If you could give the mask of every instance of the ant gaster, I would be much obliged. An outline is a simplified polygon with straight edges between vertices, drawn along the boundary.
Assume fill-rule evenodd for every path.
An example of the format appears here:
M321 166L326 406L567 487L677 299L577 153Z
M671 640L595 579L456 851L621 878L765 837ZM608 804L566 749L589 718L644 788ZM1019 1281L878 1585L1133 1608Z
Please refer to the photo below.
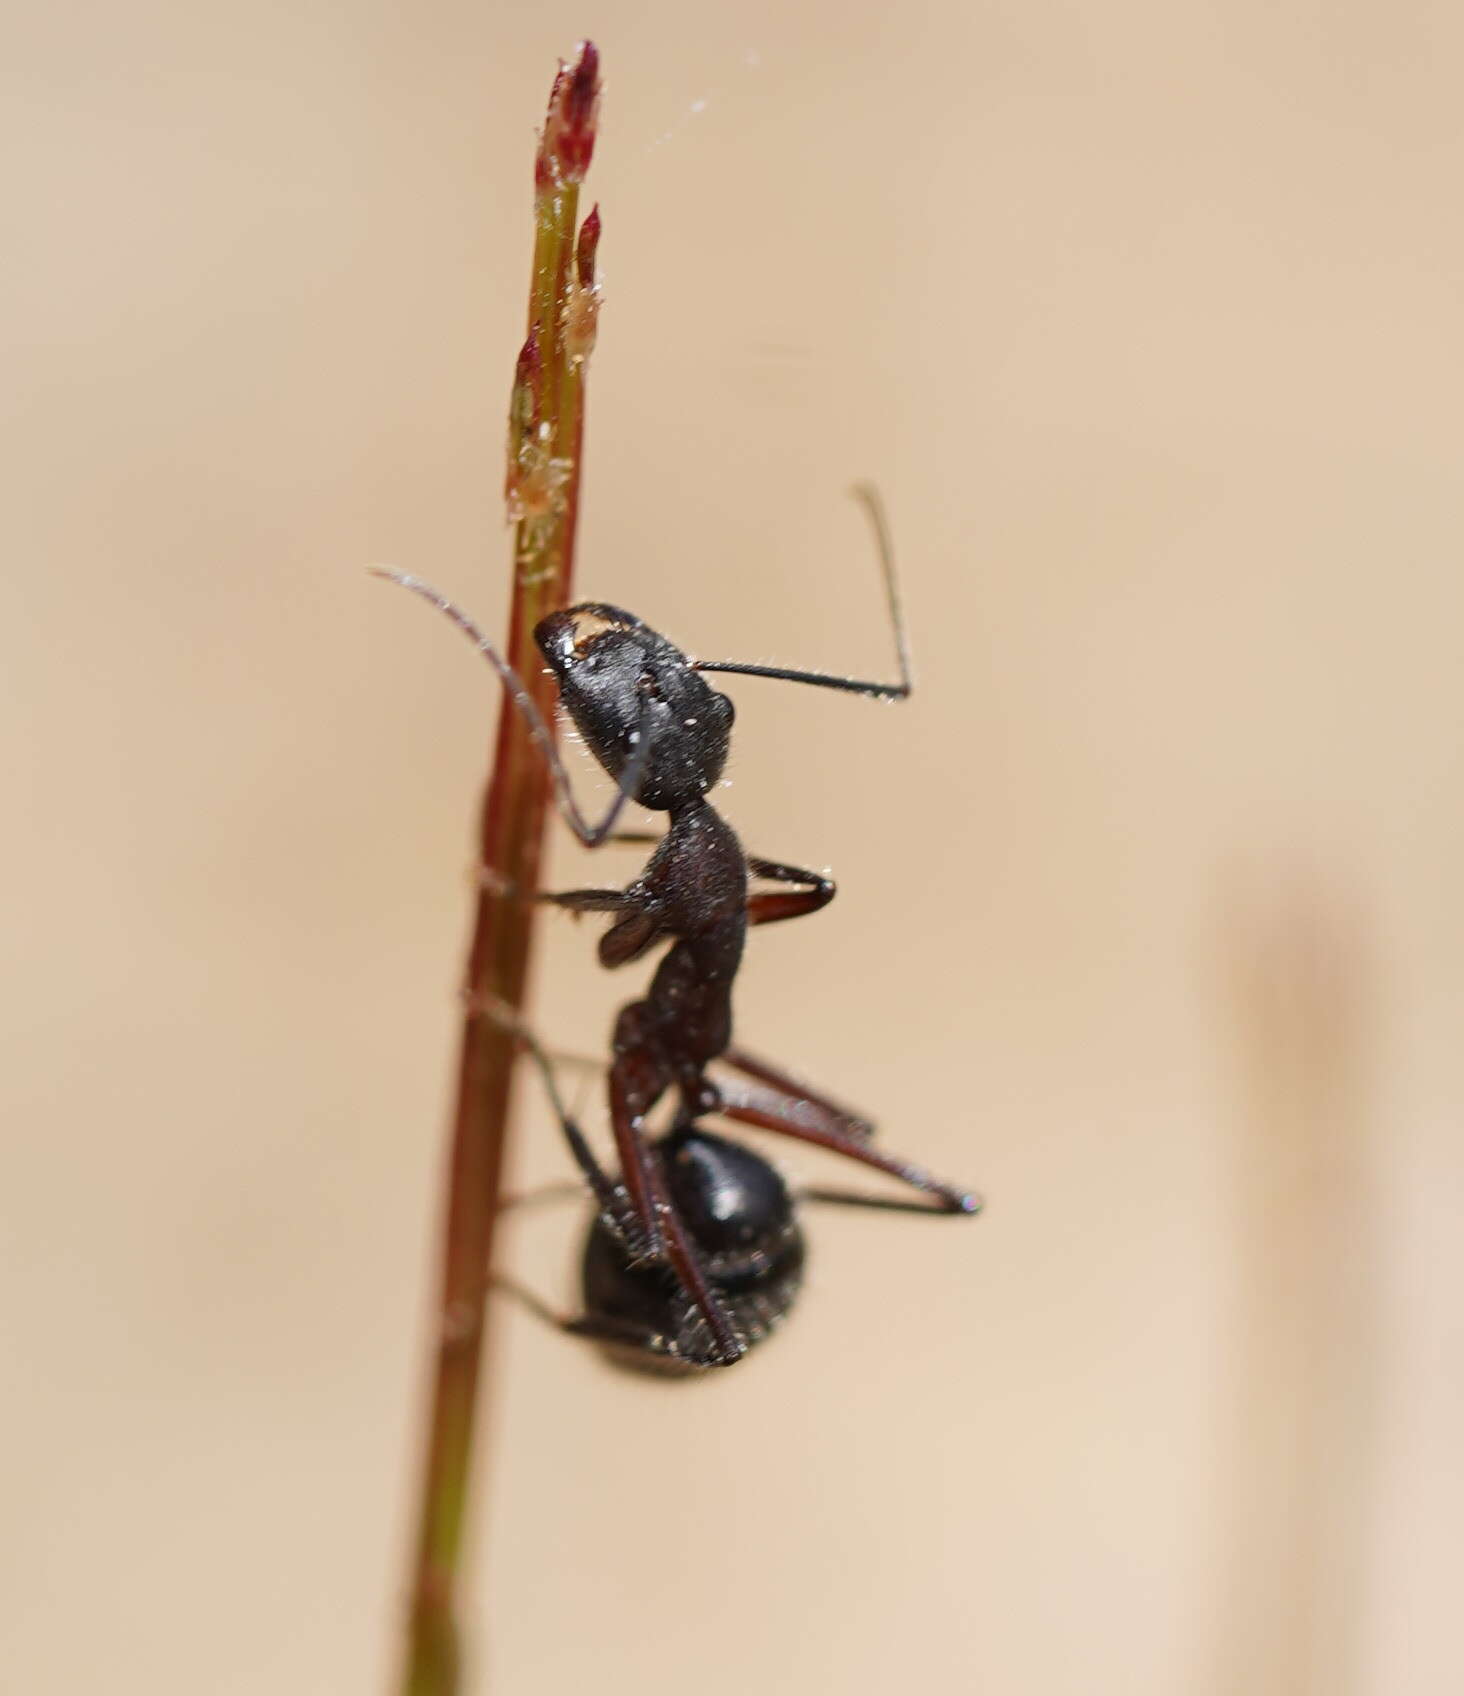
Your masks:
M765 1338L789 1311L801 1286L805 1249L792 1194L777 1169L750 1148L681 1120L653 1144L657 1168L664 1180L667 1202L685 1232L701 1272L744 1349ZM532 1035L514 1026L538 1066L572 1150L596 1196L597 1212L586 1237L580 1266L584 1313L571 1319L555 1314L530 1292L502 1276L495 1282L559 1328L600 1343L625 1364L654 1371L681 1372L732 1362L717 1354L705 1316L670 1266L633 1256L626 1245L633 1235L627 1191L605 1179L559 1095L550 1059ZM906 1203L808 1191L809 1197L899 1207Z
M658 1166L664 1174L669 1202L689 1237L706 1280L729 1319L737 1338L748 1348L766 1336L790 1309L802 1282L804 1242L787 1185L772 1164L739 1143L683 1121L655 1144ZM622 1237L601 1216L589 1228L582 1259L583 1318L570 1322L574 1329L609 1345L633 1364L675 1367L718 1363L709 1347L706 1317L663 1266L629 1260Z
M976 1197L874 1147L870 1123L732 1044L731 992L749 926L793 918L828 905L836 888L820 874L746 854L733 831L706 798L726 764L734 708L701 674L713 671L767 677L893 700L909 697L912 682L887 529L873 489L856 489L874 523L902 678L895 684L748 663L693 660L634 615L606 602L582 602L541 619L534 638L558 683L560 700L594 757L619 788L604 818L591 826L577 807L549 730L517 675L469 617L420 579L396 572L379 573L433 602L463 630L497 672L551 771L561 812L585 846L606 841L627 799L668 815L668 827L642 873L624 889L581 889L539 897L571 911L609 914L615 920L598 943L601 964L619 967L670 941L644 998L624 1006L616 1020L609 1073L609 1112L623 1178L611 1181L555 1095L561 1127L600 1207L586 1253L586 1313L574 1329L685 1366L732 1365L792 1301L803 1252L789 1197L773 1168L752 1152L697 1128L702 1117L718 1115L803 1140L890 1174L929 1197L921 1210L970 1215L980 1207ZM652 1108L671 1089L680 1097L669 1135L653 1142L645 1125ZM734 1084L707 1077L716 1060L750 1080ZM520 1030L551 1083L542 1051ZM784 888L750 891L750 876Z

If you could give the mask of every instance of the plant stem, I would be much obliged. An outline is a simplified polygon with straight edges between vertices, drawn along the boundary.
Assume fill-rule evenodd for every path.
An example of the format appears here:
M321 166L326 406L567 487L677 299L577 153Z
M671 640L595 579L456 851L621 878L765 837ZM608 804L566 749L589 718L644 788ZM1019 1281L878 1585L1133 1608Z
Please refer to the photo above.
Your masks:
M520 717L502 704L493 759L481 817L481 879L464 986L464 1018L448 1178L439 1321L402 1690L406 1696L455 1696L461 1687L462 1657L457 1603L471 1475L476 1406L486 1328L486 1298L512 1093L516 1039L489 1007L522 1013L530 975L536 890L552 787ZM579 188L593 148L599 95L598 53L588 41L555 79L535 164L535 240L526 344L520 355L511 399L506 498L515 533L508 657L549 724L554 723L555 693L532 644L535 623L569 599L578 504L585 364L592 344L597 291L592 268L599 216L587 221L575 252Z

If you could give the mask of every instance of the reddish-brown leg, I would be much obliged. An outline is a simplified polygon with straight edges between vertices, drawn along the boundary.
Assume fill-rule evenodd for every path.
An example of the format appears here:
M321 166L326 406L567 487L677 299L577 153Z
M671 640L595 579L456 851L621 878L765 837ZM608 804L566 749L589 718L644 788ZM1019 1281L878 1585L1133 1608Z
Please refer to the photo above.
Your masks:
M981 1198L939 1179L921 1167L880 1152L866 1139L850 1132L842 1113L832 1112L809 1098L753 1085L720 1086L723 1112L727 1117L819 1146L862 1164L887 1173L931 1198L931 1211L970 1215L980 1211Z
M730 1046L719 1058L722 1063L745 1076L767 1085L800 1105L804 1104L819 1115L818 1123L826 1124L831 1121L852 1136L867 1139L874 1135L875 1126L868 1118L834 1099L777 1065L736 1046Z
M663 1176L654 1155L657 1202L664 1228L666 1257L685 1293L705 1320L714 1345L715 1357L710 1363L725 1366L733 1364L747 1352L747 1344L738 1336L729 1314L708 1282L697 1251L665 1189Z
M794 893L755 892L749 896L747 907L748 924L757 925L780 921L816 911L829 903L836 893L836 885L824 875L749 855L748 867L753 876L779 882L806 886Z
M609 1083L609 1097L612 1126L623 1178L642 1240L638 1246L646 1258L656 1260L664 1258L665 1250L650 1150L644 1134L643 1094L636 1088L632 1073L635 1058L620 1057L612 1066Z

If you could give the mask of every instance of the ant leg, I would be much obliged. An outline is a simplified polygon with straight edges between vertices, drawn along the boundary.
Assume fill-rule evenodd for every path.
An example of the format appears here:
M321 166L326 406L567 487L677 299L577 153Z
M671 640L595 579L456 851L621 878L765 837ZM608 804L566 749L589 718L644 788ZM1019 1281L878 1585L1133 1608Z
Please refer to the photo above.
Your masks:
M501 1195L498 1202L498 1210L500 1214L537 1208L552 1202L584 1200L584 1187L572 1180L563 1180L541 1185L532 1190Z
M869 1119L814 1088L787 1071L736 1046L727 1048L719 1058L723 1064L744 1075L771 1087L805 1108L812 1110L826 1122L832 1121L840 1130L864 1140L872 1138L876 1128Z
M520 1281L507 1274L494 1273L489 1284L496 1294L508 1296L541 1322L562 1333L617 1349L636 1356L643 1356L659 1370L681 1367L702 1367L720 1362L689 1358L672 1352L661 1338L630 1321L586 1314L573 1315L560 1312Z
M973 1215L981 1209L981 1198L937 1178L922 1168L876 1150L870 1143L840 1126L832 1115L822 1116L809 1100L755 1086L745 1086L723 1091L719 1111L729 1118L810 1143L886 1173L931 1197L929 1211Z
M575 913L621 913L638 905L636 898L623 890L613 889L587 888L560 892L541 892L534 898L540 902L555 905Z
M729 1314L707 1281L699 1256L664 1186L664 1179L658 1159L655 1166L657 1205L663 1225L667 1259L686 1295L699 1311L707 1326L712 1341L713 1353L706 1359L695 1364L731 1366L746 1353L748 1345L738 1334Z
M600 964L608 970L640 959L667 934L654 911L642 907L618 922L600 938L597 953Z
M598 957L603 967L613 968L640 958L667 933L644 896L628 891L584 889L538 895L537 900L559 906L574 913L593 912L621 913L625 915L602 936L598 945Z
M634 797L647 766L651 744L651 702L648 697L641 699L634 752L621 774L616 794L605 816L595 825L588 823L574 799L567 770L559 757L552 733L521 679L490 639L469 616L435 588L413 575L375 566L371 573L399 585L433 604L464 633L498 675L510 703L518 711L533 742L549 769L561 815L585 847L597 847L608 838L627 801Z
M506 1010L488 1006L488 1014L511 1033L531 1058L540 1074L546 1093L571 1153L594 1197L600 1214L625 1242L628 1252L637 1259L647 1252L641 1245L638 1231L624 1190L613 1182L600 1165L577 1123L569 1113L558 1089L549 1055L529 1029Z
M755 893L749 896L747 907L748 924L758 925L796 917L819 910L833 900L837 886L824 875L748 855L747 864L752 876L780 882L806 886L800 893Z
M632 1216L627 1245L634 1259L666 1262L707 1324L715 1354L713 1364L730 1365L747 1351L727 1312L708 1283L698 1255L669 1196L657 1156L644 1137L644 1114L664 1087L653 1061L638 1041L637 1010L634 1005L623 1012L616 1029L617 1056L611 1068L609 1089L612 1123Z
M652 1154L643 1132L644 1115L660 1091L634 1087L628 1071L637 1056L618 1052L610 1070L609 1093L612 1127L630 1207L640 1240L640 1257L663 1261L666 1255ZM620 1033L617 1027L617 1048Z
M796 1190L796 1199L803 1204L839 1206L898 1213L945 1216L947 1210L933 1208L924 1202L870 1194L865 1192L804 1185ZM982 1205L979 1198L973 1198L977 1203L977 1211Z
M611 1069L609 1088L612 1124L631 1209L643 1240L643 1258L668 1263L684 1292L706 1321L717 1365L731 1364L747 1351L729 1316L707 1280L696 1249L669 1194L658 1155L644 1136L644 1117L667 1084L642 1035L639 1005L633 1004L621 1013L615 1032L616 1057Z
M727 1359L687 1355L670 1347L664 1338L629 1322L585 1314L560 1321L561 1327L567 1333L630 1355L643 1358L652 1370L667 1374L733 1364L740 1354Z

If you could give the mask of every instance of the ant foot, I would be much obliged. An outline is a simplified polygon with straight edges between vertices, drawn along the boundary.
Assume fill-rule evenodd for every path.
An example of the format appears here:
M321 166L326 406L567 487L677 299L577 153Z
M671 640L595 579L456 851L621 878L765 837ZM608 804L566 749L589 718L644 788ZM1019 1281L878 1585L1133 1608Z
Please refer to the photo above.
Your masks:
M518 1011L501 998L475 991L469 987L465 986L458 991L460 1003L469 1015L484 1018L501 1029L528 1043L529 1039Z
M475 881L478 888L500 899L514 899L518 894L518 890L513 881L504 877L488 865L480 863L476 868Z

